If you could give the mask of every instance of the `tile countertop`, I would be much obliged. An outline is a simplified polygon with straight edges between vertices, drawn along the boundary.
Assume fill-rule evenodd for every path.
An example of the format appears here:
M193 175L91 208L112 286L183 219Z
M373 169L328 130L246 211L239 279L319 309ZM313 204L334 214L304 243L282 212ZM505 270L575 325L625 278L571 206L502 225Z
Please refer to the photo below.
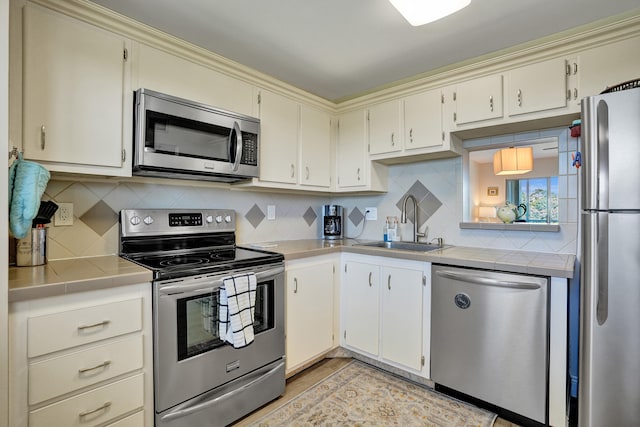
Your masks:
M336 252L356 253L360 254L382 256L459 266L564 278L572 278L574 273L575 255L536 252L516 251L458 246L452 246L427 252L416 252L373 247L353 246L359 242L355 240L327 241L318 240L297 240L293 241L276 241L263 244L247 245L255 247L260 245L266 250L282 253L285 257L285 261L293 260Z
M78 292L151 282L152 278L151 271L123 259L116 255L50 261L45 265L30 267L9 267L9 287L8 298L9 302L13 302Z
M501 250L494 249L453 246L424 253L373 247L353 246L363 241L349 240L329 241L310 239L308 240L278 241L265 243L241 244L239 246L258 248L283 254L286 261L333 253L354 253L437 263L451 265L564 278L573 278L575 255ZM52 261L45 265L32 267L10 267L8 301L13 302L85 291L149 282L153 279L151 271L123 259L115 255Z

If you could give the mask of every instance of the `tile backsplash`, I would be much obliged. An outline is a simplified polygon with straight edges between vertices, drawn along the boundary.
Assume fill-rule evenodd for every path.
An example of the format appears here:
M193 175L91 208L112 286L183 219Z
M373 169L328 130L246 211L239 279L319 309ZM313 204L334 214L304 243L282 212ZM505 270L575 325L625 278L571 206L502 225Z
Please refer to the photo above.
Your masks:
M70 226L49 227L48 258L52 260L75 257L114 254L118 252L118 214L121 209L134 208L230 208L236 210L237 228L237 241L241 243L296 239L311 239L320 236L319 216L322 204L326 202L326 197L304 195L290 195L229 189L143 183L77 182L51 180L46 188L44 198L60 202L74 203L74 224ZM267 219L268 205L275 206L276 216L274 220Z
M559 185L559 210L560 232L538 232L460 229L459 223L463 221L463 162L461 157L395 166L389 168L389 191L385 195L366 197L333 197L332 203L344 205L348 215L354 208L363 212L366 207L377 207L377 220L358 223L347 221L346 233L348 237L382 240L384 221L387 216L396 216L400 219L401 202L406 194L413 194L418 200L418 227L420 232L426 226L429 240L442 236L447 244L514 250L572 254L576 254L578 227L578 180L577 171L572 165L572 155L578 148L578 140L569 136L568 128L557 128L537 132L503 135L495 138L506 142L553 136L558 137ZM402 240L411 240L413 231L412 224L403 224L400 229ZM409 220L413 220L413 216L410 209Z
M463 167L461 158L436 160L389 167L389 192L383 195L355 196L271 193L231 189L224 187L200 187L140 182L89 182L53 180L48 183L44 199L74 204L74 225L49 228L48 256L50 260L87 256L114 254L118 252L118 211L128 208L233 208L237 216L237 241L241 243L262 242L279 240L315 239L321 236L321 205L329 203L345 206L345 237L381 240L386 216L396 216L399 220L404 197L409 193L416 198L418 210L418 230L428 232L428 240L442 236L448 244L493 248L576 254L578 177L571 163L571 153L576 150L577 141L563 132L559 138L560 186L560 232L533 232L459 229L459 224L463 219ZM402 240L412 239L414 214L413 205L408 203L408 223L399 225ZM368 207L377 207L377 220L365 220L365 212ZM275 219L267 219L268 206L275 206Z

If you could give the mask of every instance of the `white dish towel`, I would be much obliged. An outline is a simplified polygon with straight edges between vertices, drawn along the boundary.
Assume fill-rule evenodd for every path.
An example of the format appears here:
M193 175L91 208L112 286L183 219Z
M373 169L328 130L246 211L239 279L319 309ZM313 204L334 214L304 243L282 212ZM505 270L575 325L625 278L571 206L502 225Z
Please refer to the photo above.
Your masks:
M244 274L236 275L223 278L223 284L220 288L219 335L221 340L228 342L235 348L241 348L246 346L253 342L254 338L254 331L253 327L257 281L254 273L246 273Z

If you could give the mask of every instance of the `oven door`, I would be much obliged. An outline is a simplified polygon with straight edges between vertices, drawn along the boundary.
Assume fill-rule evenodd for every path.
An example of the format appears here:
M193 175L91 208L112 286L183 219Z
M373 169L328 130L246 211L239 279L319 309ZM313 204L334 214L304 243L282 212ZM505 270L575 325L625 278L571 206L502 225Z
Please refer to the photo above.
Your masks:
M156 283L154 289L154 354L155 410L159 413L195 397L253 372L277 361L282 362L284 358L284 269L282 262L243 270L238 270L210 276L202 276ZM219 292L223 278L250 271L256 274L257 281L254 328L255 334L254 342L244 348L236 349L229 343L224 343L218 335L218 310Z

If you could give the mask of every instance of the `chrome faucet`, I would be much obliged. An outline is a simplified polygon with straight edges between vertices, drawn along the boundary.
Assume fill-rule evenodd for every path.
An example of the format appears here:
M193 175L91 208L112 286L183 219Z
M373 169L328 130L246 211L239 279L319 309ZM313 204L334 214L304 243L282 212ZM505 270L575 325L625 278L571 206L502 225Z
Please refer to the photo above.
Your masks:
M407 217L406 208L407 202L410 198L412 200L414 209L413 234L413 242L418 242L418 237L425 237L425 233L418 233L418 208L417 201L414 196L409 194L404 199L402 204L402 208L400 222L404 224L407 222Z

